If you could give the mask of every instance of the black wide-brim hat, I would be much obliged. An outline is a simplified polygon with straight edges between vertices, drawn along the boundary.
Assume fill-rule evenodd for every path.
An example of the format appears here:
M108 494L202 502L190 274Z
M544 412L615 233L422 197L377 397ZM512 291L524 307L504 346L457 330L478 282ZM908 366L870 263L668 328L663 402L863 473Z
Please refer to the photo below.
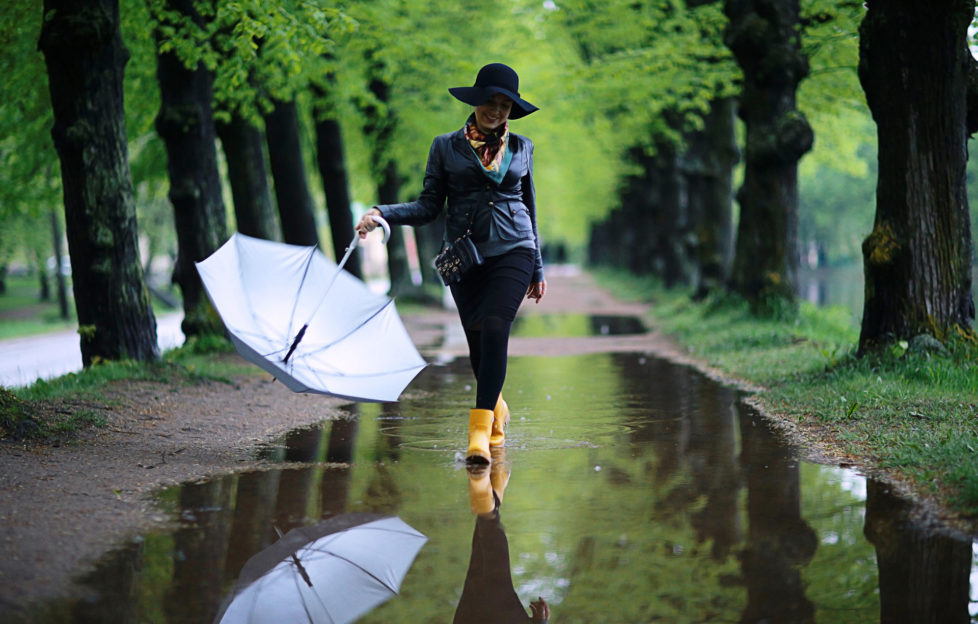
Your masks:
M449 92L460 101L473 106L478 106L487 102L493 95L500 93L510 98L513 102L513 107L509 115L509 119L517 119L530 114L539 108L520 97L518 89L519 81L517 73L507 65L500 63L492 63L482 67L479 71L474 85L470 87L461 87L449 88Z

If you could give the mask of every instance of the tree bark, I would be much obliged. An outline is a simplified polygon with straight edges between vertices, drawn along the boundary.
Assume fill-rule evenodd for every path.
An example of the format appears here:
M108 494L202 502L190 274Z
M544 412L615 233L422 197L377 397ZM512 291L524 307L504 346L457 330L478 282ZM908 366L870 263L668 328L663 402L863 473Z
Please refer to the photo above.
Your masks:
M688 214L693 242L692 254L695 267L694 298L701 299L711 292L721 289L726 283L731 258L732 234L733 168L739 157L735 136L735 101L732 97L713 100L703 130L688 138L690 147L684 157L684 170L687 182Z
M184 316L182 330L186 336L223 332L223 326L206 296L194 263L203 260L227 239L227 223L217 165L216 136L211 106L213 76L201 63L189 70L173 51L157 54L157 74L160 85L161 107L156 120L156 128L166 147L170 185L169 198L173 206L178 245L178 252L174 270L174 280L180 287L183 296ZM167 0L166 7L199 24L203 19L197 11L193 0ZM158 30L155 34L159 43L161 35Z
M317 143L317 161L324 189L330 233L334 249L334 255L341 256L345 247L353 238L354 222L348 188L348 180L340 125L336 119L328 116L326 111L317 110L315 127ZM354 252L343 267L350 273L359 278L362 274L359 256ZM321 98L327 95L321 91L317 95Z
M276 101L272 112L265 116L267 142L275 192L284 241L290 244L312 246L319 245L319 240L312 200L310 196L300 141L300 128L297 104L293 101Z
M235 113L228 123L216 123L216 131L221 143L227 164L227 174L231 189L238 232L249 236L270 240L279 240L279 227L269 191L264 152L264 137L259 129Z
M98 359L154 360L158 355L156 326L139 259L136 216L128 157L122 85L125 65L129 55L121 40L118 0L46 0L39 46L46 59L54 120L52 135L60 159L66 219L83 363L86 367Z
M724 10L729 19L724 39L744 73L739 115L746 125L745 178L736 196L740 206L740 219L730 285L730 289L747 299L756 313L776 312L794 307L796 299L798 195L797 162L813 145L813 133L806 119L796 108L797 85L808 73L807 59L801 50L799 38L799 0L725 0Z
M908 339L924 333L943 339L954 329L970 330L975 315L971 267L972 242L966 186L968 81L973 62L965 42L975 3L965 0L944 0L923 4L907 0L889 2L871 1L860 29L860 80L877 127L879 166L876 215L872 232L864 241L865 300L860 339L860 353L875 350L895 340Z

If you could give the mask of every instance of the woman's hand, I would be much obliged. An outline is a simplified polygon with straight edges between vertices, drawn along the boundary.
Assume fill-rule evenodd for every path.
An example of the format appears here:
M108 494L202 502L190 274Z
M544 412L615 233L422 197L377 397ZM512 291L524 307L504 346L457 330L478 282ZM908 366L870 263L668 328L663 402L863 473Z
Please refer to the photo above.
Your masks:
M539 282L534 282L530 284L527 290L527 299L536 299L536 303L539 303L545 295L546 291L546 281L541 281Z
M542 624L547 622L549 620L550 612L549 607L542 597L538 597L538 599L530 603L531 615L531 621Z
M375 216L382 217L382 213L376 208L372 208L364 214L358 224L356 225L355 230L361 239L365 239L368 233L375 229L379 224L372 218Z

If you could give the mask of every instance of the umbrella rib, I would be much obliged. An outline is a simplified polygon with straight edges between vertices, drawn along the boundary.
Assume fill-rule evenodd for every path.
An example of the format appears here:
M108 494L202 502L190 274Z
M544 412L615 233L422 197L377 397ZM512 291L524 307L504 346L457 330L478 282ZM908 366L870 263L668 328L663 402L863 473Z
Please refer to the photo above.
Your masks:
M303 593L298 578L293 577L296 586L296 590L300 597L300 601L308 619L309 624L321 624L316 618L310 611L305 601L301 598ZM314 596L324 612L329 619L328 623L321 623L323 624L331 624L336 621L325 602L317 591L311 591L312 595ZM308 587L313 588L313 584L303 574L303 582L307 583Z
M335 552L327 549L324 549L318 552L321 552L327 554L347 563L376 581L380 585L392 593L392 595L398 595L398 591L390 586L383 580L356 562Z
M289 320L288 329L286 333L286 338L292 335L292 329L294 326L295 316L297 311L299 299L302 289L307 277L317 247L314 246L309 248L309 252L300 282L297 288L292 310ZM302 336L298 336L293 347L293 350Z
M368 323L376 317L388 307L393 304L393 299L387 299L383 306L380 307L364 319L357 325L348 330L345 334L341 335L331 342L308 351L301 355L314 354L329 349L341 342L361 329ZM301 357L297 354L296 358Z

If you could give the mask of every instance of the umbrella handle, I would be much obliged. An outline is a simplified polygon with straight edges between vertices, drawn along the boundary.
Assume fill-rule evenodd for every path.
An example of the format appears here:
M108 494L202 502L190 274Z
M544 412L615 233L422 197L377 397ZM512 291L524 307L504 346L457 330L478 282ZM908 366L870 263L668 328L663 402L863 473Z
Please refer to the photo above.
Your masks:
M382 217L376 215L372 215L373 220L381 226L384 231L384 236L382 241L383 245L387 243L391 235L391 228L388 222Z

